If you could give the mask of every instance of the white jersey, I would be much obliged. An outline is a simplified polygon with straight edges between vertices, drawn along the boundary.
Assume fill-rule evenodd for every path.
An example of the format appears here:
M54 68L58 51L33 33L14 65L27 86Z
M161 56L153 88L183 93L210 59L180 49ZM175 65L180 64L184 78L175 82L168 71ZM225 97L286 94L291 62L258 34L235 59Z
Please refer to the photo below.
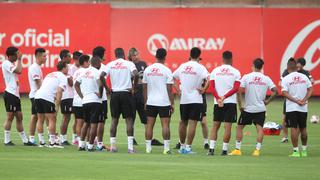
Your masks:
M67 99L72 99L74 95L73 91L73 87L68 85L66 91L63 92L62 96L62 100ZM66 77L70 78L71 77L73 80L72 76L73 78L73 75L78 68L75 64L68 64L68 76Z
M115 92L127 91L130 89L132 89L132 81L131 83L132 72L137 69L136 68L134 64L134 63L131 62L120 58L120 59L115 60L107 64L105 68L101 71L103 71L108 75L110 76L112 91Z
M63 89L64 92L67 88L68 83L67 80L67 76L63 74L63 73L59 71L54 71L56 72L49 73L44 79L40 88L36 93L35 95L35 99L41 99L54 103L56 96L57 91L59 87Z
M103 88L102 101L107 101L107 97L106 90L107 89ZM101 63L101 66L99 70L101 74L103 71L106 67L107 66Z
M311 81L309 80L307 76L301 73L295 72L293 72L283 78L282 81L282 92L286 91L294 98L301 100L306 96L308 88L312 87ZM286 112L291 112L295 111L302 112L307 112L308 110L307 104L303 106L301 106L293 102L288 99L286 99Z
M29 99L34 98L35 95L38 89L36 82L36 80L38 80L42 81L43 79L43 75L40 64L34 63L28 68L28 77L30 88Z
M265 112L266 111L266 107L265 106L264 101L266 97L267 90L275 87L275 85L271 79L267 76L262 73L258 72L253 72L243 76L241 80L241 85L239 86L245 89L245 104L244 109L246 112L253 113Z
M142 82L147 84L147 100L146 104L148 105L155 106L170 106L171 104L168 93L167 88L167 84L173 84L173 77L172 73L170 69L164 65L160 63L155 63L150 66L147 67L144 72Z
M77 79L76 81L80 83L80 88L83 95L82 102L83 106L84 104L93 103L101 103L102 101L97 94L99 93L99 87L100 71L94 67L84 68L80 75Z
M234 83L237 81L241 82L240 81L241 75L239 71L235 68L230 65L224 64L216 68L211 72L210 79L215 81L215 88L219 96L223 96L234 87ZM224 102L225 103L237 103L236 97L236 93L231 96L225 99ZM215 98L214 99L214 103L217 104L217 102Z
M2 64L2 70L3 76L5 83L5 87L6 85L5 91L11 94L16 96L16 97L20 98L19 89L19 82L18 75L13 71L16 69L16 65L8 60L4 60Z
M185 104L198 103L202 104L203 102L202 94L199 93L198 89L200 89L202 85L204 80L208 79L209 75L209 73L205 67L199 63L195 61L188 61L188 62L181 64L177 70L173 73L173 77L176 79L180 80L181 95L180 104Z
M73 102L73 106L78 107L82 107L82 100L76 91L74 87L73 89L74 93ZM77 79L80 75L81 73L84 69L85 68L78 68L80 69L76 70L73 76L73 81L74 85Z

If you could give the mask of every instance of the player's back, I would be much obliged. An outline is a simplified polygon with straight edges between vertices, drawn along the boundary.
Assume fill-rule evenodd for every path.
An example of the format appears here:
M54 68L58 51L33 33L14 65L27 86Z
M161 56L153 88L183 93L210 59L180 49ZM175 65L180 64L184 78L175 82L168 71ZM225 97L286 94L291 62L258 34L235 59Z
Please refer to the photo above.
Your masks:
M83 95L82 103L85 104L85 103L94 102L101 102L101 100L98 96L97 94L99 93L99 85L100 71L97 69L93 67L91 67L83 69L81 73L77 79L78 82L80 82L80 88Z

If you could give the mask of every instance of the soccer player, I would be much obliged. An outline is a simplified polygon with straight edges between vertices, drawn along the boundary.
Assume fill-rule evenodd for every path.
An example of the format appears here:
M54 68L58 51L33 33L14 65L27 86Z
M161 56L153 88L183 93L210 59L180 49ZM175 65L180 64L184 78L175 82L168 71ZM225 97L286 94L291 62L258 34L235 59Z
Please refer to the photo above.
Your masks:
M184 154L190 154L194 153L191 148L192 143L195 135L197 123L202 120L203 105L203 101L202 94L205 92L199 92L199 88L201 90L203 81L208 80L209 73L205 67L199 63L200 59L201 51L199 48L195 47L191 49L190 54L191 60L185 63L181 64L177 70L173 74L173 76L176 81L180 80L181 93L180 106L180 110L181 122L179 125L179 133L181 146L179 152L179 153ZM185 144L186 137L187 135L187 141ZM188 131L186 130L188 126Z
M228 144L230 139L232 123L235 123L237 118L237 104L236 92L238 91L240 84L240 80L241 76L239 71L235 68L231 66L233 61L232 56L232 52L228 51L224 51L222 56L223 58L223 64L213 70L210 76L210 79L213 90L214 102L214 119L213 126L211 130L210 145L208 155L214 155L214 150L216 145L217 135L219 129L222 121L224 125L225 130L223 140L223 144L222 151L221 155L227 155L228 149Z
M60 137L61 145L70 145L70 144L67 140L67 131L69 122L71 118L72 111L73 93L73 88L72 76L75 71L76 71L77 67L74 65L70 65L71 59L71 54L69 50L64 49L60 51L60 55L61 61L66 62L68 65L68 76L67 74L68 82L67 89L63 92L61 102L61 112L63 117L62 120L60 127Z
M24 145L31 146L34 144L29 142L24 131L23 126L23 116L21 110L21 103L19 91L19 83L18 74L21 74L22 70L22 66L21 59L22 55L18 48L11 46L6 49L6 54L7 58L2 64L2 71L4 79L5 86L6 86L4 94L4 101L6 109L7 115L4 125L4 144L7 146L13 146L15 145L11 140L10 134L12 122L15 116L16 120L16 127L22 140Z
M262 144L263 138L263 127L265 119L266 107L277 94L277 89L275 85L270 78L262 73L264 62L262 59L258 58L253 61L253 72L250 73L243 76L241 80L241 83L237 98L241 113L238 123L237 127L236 142L236 149L228 155L242 155L241 150L241 144L243 136L243 130L246 125L251 125L252 123L256 126L257 134L258 132L256 148L252 155L255 156L259 156ZM269 88L272 92L271 96L266 100L266 93ZM242 95L245 91L245 103L242 107Z
M57 71L48 74L44 79L40 88L36 93L35 98L35 105L36 105L38 121L37 122L37 127L39 139L39 147L45 147L45 142L43 134L43 124L45 119L49 119L49 147L64 148L55 142L56 136L56 125L57 113L60 106L61 99L63 91L66 91L67 87L67 79L68 67L66 62L60 61L57 65Z
M311 96L313 91L312 84L306 75L297 72L296 61L292 58L287 62L287 67L289 74L282 79L282 93L286 98L286 124L288 128L291 128L291 139L293 147L293 153L289 156L294 157L307 157L307 134L306 123L307 125L308 100ZM300 155L298 144L298 139L300 135L302 146L302 150Z
M151 153L152 149L151 142L153 135L153 130L155 123L157 115L159 114L161 122L162 128L162 134L164 141L164 149L163 154L171 154L170 145L170 117L174 110L174 99L172 91L173 79L172 73L170 69L164 65L166 58L167 53L165 49L161 48L156 51L156 57L157 61L153 64L145 69L143 77L143 91L145 103L145 107L147 114L147 129L145 134L146 142L146 153Z
M82 101L80 97L74 88L73 108L74 116L75 114L76 128L76 135L77 139L75 145L78 144L79 144L81 135L81 129L83 125L84 121L84 119ZM90 66L89 59L90 61L90 57L87 55L82 55L79 57L79 61L80 67L74 74L73 79L73 83L75 83L77 78L79 77L82 71Z
M87 151L94 151L93 144L94 144L94 140L97 134L98 123L102 118L102 99L101 101L103 87L100 80L100 73L99 69L101 65L101 59L95 56L91 60L91 67L83 69L80 75L77 79L74 86L79 96L82 100L84 120L84 123L81 130L81 140L79 143L79 151L85 151L85 138L89 129L89 143L87 147Z
M107 93L105 88L103 88L102 99L102 116L103 118L98 122L97 139L97 143L96 150L102 151L102 150L106 149L105 145L103 143L103 139L104 131L105 121L107 118L108 105L107 100ZM101 46L98 46L93 49L93 54L92 52L93 57L96 57L100 59L101 61L101 66L99 70L102 72L105 67L105 66L103 63L104 60L105 62L105 48Z
M305 70L304 67L306 63L306 60L302 57L300 58L298 58L296 62L297 62L297 70L298 72L303 74L307 76L313 85L314 81L314 80L312 76L309 72L310 71ZM286 104L284 101L283 110L283 122L282 120L283 132L284 136L281 141L283 143L287 143L288 141L288 128L286 126L285 118L286 110L285 112ZM281 79L288 75L289 73L287 69L282 73L282 75ZM281 85L281 80L280 82L280 87Z
M137 70L135 66L132 62L125 60L125 54L123 48L115 48L115 56L117 59L107 64L105 68L101 74L101 80L104 86L107 90L109 89L106 84L105 80L106 76L110 76L112 91L110 100L110 104L111 114L112 120L110 128L110 142L111 146L110 151L113 152L117 152L116 142L116 138L117 128L120 116L122 113L122 117L127 120L126 121L128 141L128 153L135 153L133 146L134 133L133 130L133 111L132 96L132 92L134 88L132 84L131 79L133 77L135 85L137 82Z
M140 55L137 49L133 47L133 48L130 49L128 55L128 60L132 61L135 65L137 69L139 78L138 80L138 84L135 85L133 100L134 108L134 112L133 119L135 123L136 113L137 111L142 124L144 124L146 130L147 118L144 108L144 104L143 89L142 85L143 73L145 69L147 66L146 62L140 59ZM158 140L153 138L151 142L151 145L158 146L163 146L163 144ZM135 139L134 140L134 145L138 145Z
M35 144L35 137L34 139L37 122L37 115L34 97L37 91L41 86L43 78L43 74L41 69L41 65L45 63L47 59L47 54L45 49L43 48L36 48L35 53L36 60L28 69L28 78L30 87L30 91L29 96L31 103L31 119L29 125L29 140L30 142Z

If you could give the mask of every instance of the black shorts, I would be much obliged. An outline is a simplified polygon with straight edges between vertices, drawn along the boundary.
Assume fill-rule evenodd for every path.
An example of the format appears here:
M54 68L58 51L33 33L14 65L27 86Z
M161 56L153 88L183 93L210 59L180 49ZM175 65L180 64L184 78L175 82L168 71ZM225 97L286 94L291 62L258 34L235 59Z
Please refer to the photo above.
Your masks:
M37 113L43 114L44 113L53 113L57 112L55 110L55 104L46 100L42 99L35 99L35 104Z
M73 106L73 108L72 109L75 116L75 119L84 119L83 111L83 107Z
M70 114L74 111L72 111L73 103L73 99L63 99L65 100L61 100L61 104L60 106L62 115L63 114Z
M97 123L101 121L102 119L102 104L100 103L86 103L88 104L83 104L83 109L84 121L87 123Z
M146 108L146 113L148 117L151 117L156 118L159 113L160 118L170 118L171 116L171 106L155 106L147 105Z
M307 119L308 113L306 112L302 112L294 111L292 112L287 112L286 115L286 127L291 128L306 128L307 126Z
M30 99L31 103L31 113L32 115L36 115L37 113L35 103L35 99L33 98Z
M106 101L108 100L102 102L102 117L104 123L107 118L108 106L108 102Z
M203 109L203 104L193 103L191 104L181 104L180 107L180 116L182 121L186 121L190 120L201 121Z
M265 112L251 113L244 111L242 111L238 121L238 125L251 125L253 123L254 125L258 125L257 124L261 126L262 127L263 127L265 120Z
M224 122L235 123L237 120L237 105L234 103L227 103L222 107L218 107L218 106L216 103L214 106L214 121Z
M147 124L147 118L146 113L144 107L144 99L141 91L140 93L138 93L134 94L133 99L133 104L134 108L133 113L133 119L135 122L137 111L139 116L139 117L142 124Z
M115 92L111 93L110 103L111 115L114 118L119 118L122 113L122 115L123 118L133 118L133 101L132 94L128 92Z
M16 112L21 111L21 102L20 98L19 98L16 96L12 94L5 91L4 94L4 101L6 109L6 112Z

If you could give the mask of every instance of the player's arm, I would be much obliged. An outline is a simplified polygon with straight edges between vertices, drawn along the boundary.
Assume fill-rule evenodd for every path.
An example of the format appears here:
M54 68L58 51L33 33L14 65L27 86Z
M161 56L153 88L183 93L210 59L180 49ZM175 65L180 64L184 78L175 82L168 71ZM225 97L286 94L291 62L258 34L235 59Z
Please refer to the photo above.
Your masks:
M232 89L227 92L226 94L219 98L222 100L222 101L227 98L238 92L240 85L240 81L235 81Z
M299 100L291 96L288 92L289 91L283 90L282 93L282 95L288 99L289 100L295 103L299 104Z
M83 95L80 88L80 82L76 81L74 85L74 87L77 93L82 100L83 96Z
M209 87L210 85L210 81L207 80L209 79L204 79L204 86L199 89L198 90L200 94L204 94Z
M307 89L307 93L305 97L302 99L301 104L305 105L305 103L306 105L308 100L312 95L313 91L313 87L312 86Z
M17 63L14 71L13 72L17 74L21 74L22 72L22 63L21 59L22 55L20 51L18 51L17 54Z
M100 79L98 81L99 89L99 93L97 94L99 98L102 98L103 94L104 85L103 87L102 83Z
M134 94L135 87L138 83L139 79L139 75L137 69L134 69L132 72L133 76L133 80L132 93Z
M105 78L107 74L105 74L107 73L103 71L100 75L100 80L102 85L106 90L106 91L109 95L110 91L109 87L108 87L106 82L106 78Z
M271 94L269 98L264 101L265 105L268 105L278 94L278 89L276 87L272 87L274 88L271 88Z
M216 99L217 100L220 98L216 90L215 86L215 82L216 81L212 80L210 82L212 89L212 93L213 95Z
M35 84L36 82L37 89L40 89L42 83L41 79L35 79Z
M73 77L71 76L69 76L67 80L68 80L68 85L72 87L73 85Z
M169 98L171 105L171 113L175 112L174 111L174 97L173 93L172 88L173 85L171 84L167 84L167 90Z
M146 111L147 96L147 84L145 83L142 84L143 89L143 93L144 103L144 107Z
M56 112L60 111L59 110L61 100L63 91L64 91L63 88L59 87L58 87L55 101Z
M244 110L242 100L243 100L242 95L244 92L244 88L240 87L237 93L237 100L240 112L241 111L243 111Z
M178 80L175 79L174 82L173 87L179 96L181 95L181 91L179 87L180 84L179 84Z

